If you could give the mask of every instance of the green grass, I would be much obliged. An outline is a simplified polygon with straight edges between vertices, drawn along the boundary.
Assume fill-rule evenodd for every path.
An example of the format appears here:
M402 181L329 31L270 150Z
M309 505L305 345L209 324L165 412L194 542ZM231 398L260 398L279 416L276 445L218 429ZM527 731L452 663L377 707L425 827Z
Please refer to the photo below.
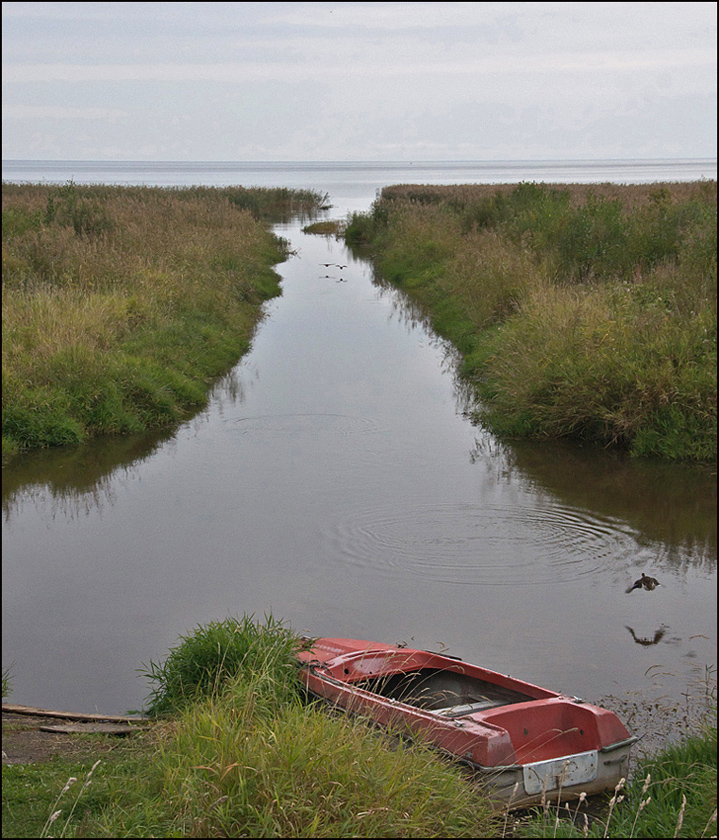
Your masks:
M16 838L97 836L92 825L107 808L138 806L144 802L148 819L144 836L165 836L152 833L152 813L159 788L150 769L157 753L159 732L139 734L121 740L105 735L72 736L76 743L73 757L67 758L59 754L48 761L32 764L9 764L3 766L2 805L3 817L2 836Z
M295 646L301 641L270 618L261 626L248 616L195 629L172 650L158 673L153 707L182 709L110 753L92 754L92 740L86 762L53 761L41 766L6 766L3 773L3 836L72 836L117 837L251 836L256 837L403 837L422 836L467 837L489 836L498 820L463 772L427 749L380 732L360 719L329 713L327 706L305 703L296 675L297 663L288 669L288 642ZM60 810L52 826L47 820ZM78 780L65 789L71 776Z
M221 697L190 709L181 717L176 735L162 755L164 795L178 804L169 830L206 836L319 837L485 836L492 817L459 772L420 747L391 742L362 721L330 716L324 708L304 707L297 698L279 708L260 708L261 692L252 680L235 683Z
M287 243L270 234L267 220L294 214L310 217L326 204L326 196L310 191L274 189L200 188L178 189L66 185L62 187L3 184L3 456L33 448L77 443L98 434L120 434L176 424L205 404L209 386L248 349L265 300L280 293L279 278L271 267L287 257Z
M3 768L3 823L2 836L19 838L49 836L44 832L48 820L57 810L63 797L62 790L70 778L80 778L90 770L84 763L53 760L42 764L31 764L9 765ZM54 830L65 823L64 819L58 824L53 826ZM53 832L52 836L58 836Z
M240 618L230 618L198 627L181 639L162 663L152 663L143 671L154 685L149 697L148 714L157 715L179 711L205 697L213 697L222 693L229 682L233 682L242 676L257 679L260 674L267 683L255 685L265 699L278 705L297 694L296 665L295 652L302 641L269 614L261 625L251 615Z
M45 836L134 837L336 837L489 836L497 820L457 768L451 767L423 748L389 740L359 720L331 716L324 709L303 706L298 699L279 708L258 708L258 682L245 678L233 683L223 695L194 704L167 724L157 726L154 735L118 747L110 753L92 757L80 762L52 761L42 765L10 765L3 769L3 837L39 837L52 814L61 811ZM78 780L62 792L70 778ZM91 770L91 785L83 787Z
M402 288L420 306L434 329L454 343L462 355L461 372L479 395L474 418L506 438L573 438L624 449L635 455L708 462L716 458L716 183L635 186L631 187L533 184L453 187L405 186L386 188L368 214L354 214L344 234L348 245L375 253L382 277Z

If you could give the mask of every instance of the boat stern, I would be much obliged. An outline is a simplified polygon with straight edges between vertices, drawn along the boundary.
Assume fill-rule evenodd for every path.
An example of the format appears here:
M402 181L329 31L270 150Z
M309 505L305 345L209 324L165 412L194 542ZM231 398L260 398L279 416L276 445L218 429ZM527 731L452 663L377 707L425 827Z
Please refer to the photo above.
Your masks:
M487 767L475 766L482 781L486 783L487 794L498 807L512 809L529 807L543 803L576 800L583 795L588 796L604 793L615 788L622 778L627 778L631 746L639 739L632 736L625 741L619 742L601 750L592 750L555 759L528 763L522 765Z
M505 729L510 735L517 759L515 765L500 767L477 766L484 776L491 780L492 795L510 807L522 807L547 801L578 798L581 794L591 795L615 788L621 778L626 778L631 747L638 739L630 733L615 714L609 710L582 702L576 698L560 696L549 700L504 707L484 715L483 719Z

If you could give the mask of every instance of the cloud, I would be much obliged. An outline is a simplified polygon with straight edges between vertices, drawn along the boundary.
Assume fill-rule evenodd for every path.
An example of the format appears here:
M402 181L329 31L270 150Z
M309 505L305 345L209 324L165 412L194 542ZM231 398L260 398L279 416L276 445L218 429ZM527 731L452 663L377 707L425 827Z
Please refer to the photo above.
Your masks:
M261 16L260 21L265 24L281 24L293 27L342 29L356 27L378 30L407 32L416 29L430 29L435 30L439 27L476 24L496 16L492 9L479 10L476 2L454 2L432 3L423 2L393 3L380 2L368 3L345 3L334 3L258 4L268 6L280 5L293 7L281 12ZM516 3L517 8L526 4ZM497 4L483 4L491 7Z
M17 63L4 65L2 82L7 85L32 82L141 81L206 81L225 82L243 79L274 79L287 77L326 78L331 75L372 77L403 76L480 76L503 73L523 74L556 73L632 72L657 70L668 71L700 69L708 72L716 68L716 53L708 49L667 51L661 54L649 52L630 55L622 53L574 53L518 56L490 55L475 56L469 59L399 60L395 55L380 62L368 62L366 55L329 59L325 56L301 60L291 57L284 61L259 61L212 63L150 63L114 64Z
M71 127L74 119L86 134L86 149L124 148L123 157L153 148L158 156L186 153L201 158L237 157L241 149L253 149L256 157L279 155L305 159L373 158L399 148L412 157L440 154L465 158L474 154L496 158L512 149L519 157L546 156L547 148L590 156L615 147L645 157L648 149L671 156L686 143L686 154L712 155L716 140L716 5L712 3L400 3L386 2L302 3L12 3L3 3L3 155L12 158L28 154L32 127L74 150Z
M8 105L3 108L3 119L14 120L38 120L42 119L65 120L115 120L128 116L128 112L123 110L91 107L75 108L77 107L56 106Z

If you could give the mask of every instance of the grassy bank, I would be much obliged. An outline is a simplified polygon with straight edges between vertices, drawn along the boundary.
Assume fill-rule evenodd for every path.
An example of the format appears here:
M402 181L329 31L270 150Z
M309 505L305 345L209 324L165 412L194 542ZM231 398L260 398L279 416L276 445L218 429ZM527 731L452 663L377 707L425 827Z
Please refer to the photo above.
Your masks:
M162 836L239 837L397 837L420 836L471 837L488 836L496 820L459 771L422 748L392 741L361 721L328 714L324 706L307 705L302 696L293 651L300 640L270 617L261 625L246 617L200 627L176 646L162 664L151 664L148 671L155 684L149 707L165 716L148 735L107 755L88 757L84 764L57 762L41 767L5 766L3 776L3 837L40 836L47 818L61 810L48 833L53 836L134 837ZM69 777L79 780L62 794ZM81 788L92 770L91 788Z
M469 776L421 745L388 738L359 719L330 713L325 706L308 704L301 695L293 653L300 640L270 616L262 624L247 616L201 627L181 640L162 663L151 663L147 671L155 685L150 697L150 709L162 715L150 732L109 748L107 736L86 736L82 760L55 760L43 765L10 765L3 768L3 837L74 836L109 837L433 837L576 836L584 833L584 803L571 805L580 818L577 828L563 818L565 809L548 809L518 822L493 813ZM592 837L698 837L715 835L716 795L716 723L645 762L611 807L588 829Z
M326 197L310 191L231 188L197 188L179 189L70 185L60 186L2 184L2 260L3 276L2 393L3 455L30 448L76 443L96 434L133 432L177 422L206 402L208 385L247 351L264 300L280 293L278 277L270 266L286 258L286 246L267 230L267 221L294 213L311 214L326 203Z
M386 188L368 214L355 214L344 234L348 244L373 252L383 277L400 286L422 306L434 328L457 346L463 357L463 372L481 397L476 417L501 435L523 437L569 437L625 448L633 454L702 461L716 458L716 182L638 186L518 184L446 187L402 186Z

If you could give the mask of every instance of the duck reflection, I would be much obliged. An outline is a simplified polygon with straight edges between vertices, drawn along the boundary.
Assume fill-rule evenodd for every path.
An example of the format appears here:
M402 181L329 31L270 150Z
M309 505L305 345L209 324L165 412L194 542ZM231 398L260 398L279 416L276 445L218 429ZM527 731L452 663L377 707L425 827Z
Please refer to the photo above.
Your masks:
M650 646L658 644L660 640L664 637L667 628L663 623L651 638L638 637L635 632L631 627L627 626L626 627L635 642L643 646Z

